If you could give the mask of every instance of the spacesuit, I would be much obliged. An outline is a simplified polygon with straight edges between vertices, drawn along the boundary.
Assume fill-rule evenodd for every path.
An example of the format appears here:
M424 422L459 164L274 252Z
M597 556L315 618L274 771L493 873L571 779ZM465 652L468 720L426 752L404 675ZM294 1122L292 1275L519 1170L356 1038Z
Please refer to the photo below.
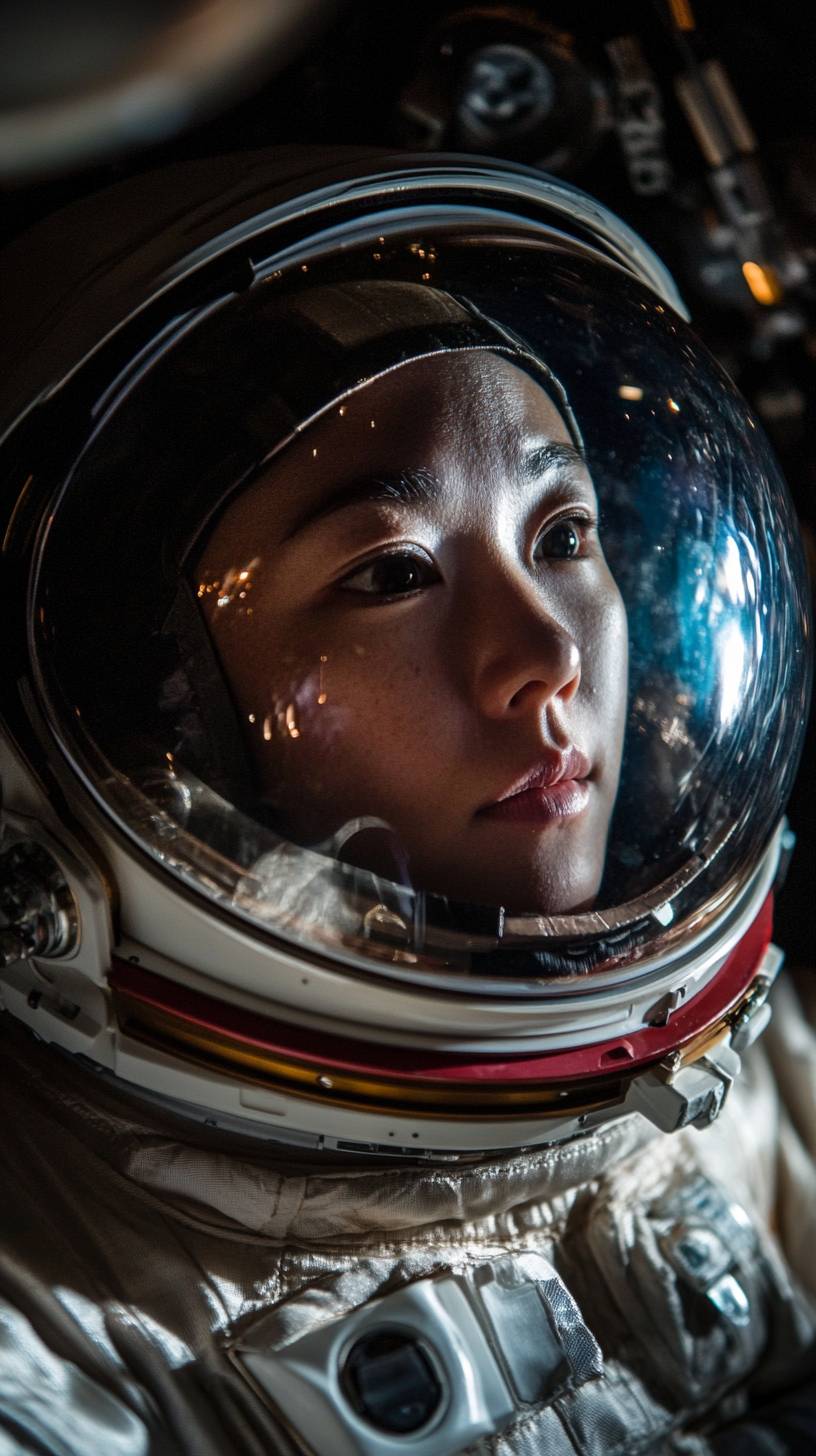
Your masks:
M9 250L21 278L7 331L18 359L3 388L3 524L11 668L2 691L2 1203L0 1207L0 1452L383 1453L646 1453L807 1449L816 1313L811 1266L814 1045L794 988L779 982L762 1052L781 957L771 941L772 895L791 845L782 815L800 747L809 684L807 592L796 521L759 426L687 325L671 280L643 243L590 198L527 170L479 161L310 156L307 152L181 169L87 202Z

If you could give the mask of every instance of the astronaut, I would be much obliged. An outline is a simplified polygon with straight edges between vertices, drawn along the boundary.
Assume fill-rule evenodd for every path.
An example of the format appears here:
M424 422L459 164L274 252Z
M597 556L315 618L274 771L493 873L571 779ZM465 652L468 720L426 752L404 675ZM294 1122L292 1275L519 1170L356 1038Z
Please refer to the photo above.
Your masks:
M522 167L453 158L320 157L308 151L176 168L87 200L8 249L10 363L2 389L2 524L9 653L2 702L0 1262L0 1453L411 1456L809 1450L814 1373L813 1041L791 985L776 986L774 1023L760 1047L781 955L771 941L772 896L790 846L783 815L801 743L809 683L807 589L794 514L758 424L688 326L672 281L642 242L589 197Z

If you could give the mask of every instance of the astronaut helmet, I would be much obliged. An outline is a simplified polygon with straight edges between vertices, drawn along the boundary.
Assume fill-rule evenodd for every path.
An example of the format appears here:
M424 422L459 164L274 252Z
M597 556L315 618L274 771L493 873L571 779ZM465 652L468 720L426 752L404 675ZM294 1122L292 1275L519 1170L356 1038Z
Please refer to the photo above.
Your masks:
M634 1112L667 1130L712 1120L768 1012L765 1001L779 958L770 942L772 893L787 834L782 817L800 749L809 688L807 594L795 516L761 429L723 371L691 332L672 281L649 249L598 202L529 168L468 158L321 156L306 151L186 165L87 199L8 249L5 274L16 277L2 405L2 532L13 669L2 686L1 996L6 1011L107 1079L218 1127L309 1149L444 1159L552 1142Z

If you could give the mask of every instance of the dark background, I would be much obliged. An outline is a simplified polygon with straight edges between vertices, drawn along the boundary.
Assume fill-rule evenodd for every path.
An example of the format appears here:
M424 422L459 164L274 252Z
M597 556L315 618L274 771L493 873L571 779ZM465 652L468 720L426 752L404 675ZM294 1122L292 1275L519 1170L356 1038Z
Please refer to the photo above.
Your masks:
M126 135L118 125L103 126L95 142L67 156L58 145L20 166L0 160L3 237L10 239L78 197L171 161L251 150L290 142L463 150L509 156L559 174L600 198L643 234L674 272L698 331L732 374L766 427L790 485L802 526L812 580L816 580L816 125L813 78L816 61L816 9L746 0L682 0L514 5L442 5L413 0L327 0L285 46L278 37L225 86L211 88L196 104L175 105ZM4 44L0 61L0 153L10 158L33 112L92 94L141 56L161 56L166 29L197 9L194 0L62 1L3 9ZM816 810L814 806L814 729L812 722L789 814L800 843L778 905L777 937L794 965L816 965ZM704 139L679 98L685 81L701 86L715 112ZM723 119L722 92L711 96L711 61L719 63L747 125ZM750 291L743 264L756 263L769 290L764 300Z

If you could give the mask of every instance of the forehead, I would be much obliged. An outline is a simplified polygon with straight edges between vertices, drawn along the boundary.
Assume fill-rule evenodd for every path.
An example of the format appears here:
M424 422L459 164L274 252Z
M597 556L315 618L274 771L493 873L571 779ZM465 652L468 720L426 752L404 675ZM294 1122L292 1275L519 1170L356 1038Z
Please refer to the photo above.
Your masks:
M549 441L569 445L573 437L554 402L530 375L502 355L483 349L426 356L394 367L332 405L270 461L264 474L230 503L207 542L238 549L238 540L251 522L254 539L283 540L303 513L330 499L341 486L410 471L428 472L447 488L483 490L514 479L527 452Z
M328 410L274 460L268 477L281 487L296 482L299 491L324 484L329 488L328 474L406 467L438 467L443 476L467 459L484 464L493 459L514 465L521 449L549 440L569 444L571 434L554 401L528 373L501 355L485 350L440 353L406 362L377 377Z
M449 352L409 361L389 371L348 397L336 411L331 411L312 427L309 433L332 434L338 443L355 435L355 445L367 454L390 448L444 453L447 443L467 434L475 447L486 451L511 447L529 437L569 441L569 431L556 406L540 384L509 359L491 351L481 350Z

